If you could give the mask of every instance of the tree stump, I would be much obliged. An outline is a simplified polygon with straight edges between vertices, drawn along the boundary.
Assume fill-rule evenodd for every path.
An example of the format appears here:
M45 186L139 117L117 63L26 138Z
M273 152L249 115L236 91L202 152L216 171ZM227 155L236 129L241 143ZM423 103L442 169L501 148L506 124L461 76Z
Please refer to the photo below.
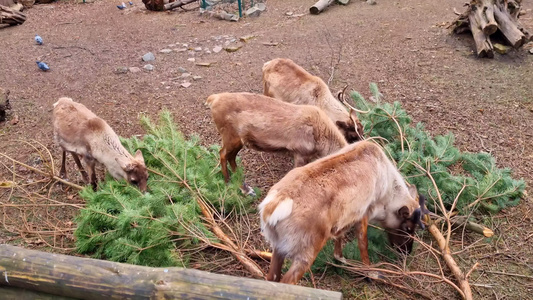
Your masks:
M22 13L14 10L6 6L0 5L0 24L7 24L11 26L21 24L25 22L26 18L25 14Z
M491 58L494 56L493 47L490 36L499 31L505 38L508 44L514 48L518 48L533 38L530 34L520 23L518 19L520 15L520 5L522 0L472 0L466 4L467 10L457 18L452 26L454 32L458 34L466 31L470 31L474 38L478 57L487 57Z

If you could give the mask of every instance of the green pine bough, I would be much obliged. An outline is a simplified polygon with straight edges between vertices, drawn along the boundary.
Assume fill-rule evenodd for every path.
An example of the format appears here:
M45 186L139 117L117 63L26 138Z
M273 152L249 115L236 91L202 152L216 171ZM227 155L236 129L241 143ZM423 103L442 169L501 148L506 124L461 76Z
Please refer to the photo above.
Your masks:
M188 250L197 249L207 241L211 243L218 243L216 236L205 226L196 198L200 195L221 215L247 213L253 198L241 196L239 186L243 179L242 169L233 174L231 182L226 185L218 167L219 159L218 146L204 147L200 145L197 136L187 140L176 127L169 112L162 112L159 124L153 124L146 116L140 120L147 133L142 139L133 138L121 140L130 153L140 148L149 171L149 193L143 195L139 190L123 181L116 181L108 176L95 193L90 187L84 189L80 194L86 201L86 208L82 209L76 220L78 224L75 234L77 251L97 258L146 266L176 266L187 267L191 257ZM189 187L183 185L184 180Z

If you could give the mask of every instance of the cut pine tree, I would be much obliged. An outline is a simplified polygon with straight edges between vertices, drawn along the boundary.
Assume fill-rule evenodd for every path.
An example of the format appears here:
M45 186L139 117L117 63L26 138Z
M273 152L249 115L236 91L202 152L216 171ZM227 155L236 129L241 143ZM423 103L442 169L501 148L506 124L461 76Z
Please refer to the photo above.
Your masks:
M532 39L531 35L520 23L518 19L520 15L521 4L521 0L472 0L466 4L467 10L457 18L453 25L453 31L458 34L467 31L471 32L475 41L477 56L492 58L494 55L494 51L490 36L499 31L505 38L508 44L516 49Z

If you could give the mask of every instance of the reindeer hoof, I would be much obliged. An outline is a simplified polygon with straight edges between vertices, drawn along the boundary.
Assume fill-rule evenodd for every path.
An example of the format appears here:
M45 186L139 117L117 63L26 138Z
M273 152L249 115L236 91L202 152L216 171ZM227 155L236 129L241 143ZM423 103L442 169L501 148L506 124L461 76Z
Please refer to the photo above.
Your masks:
M252 187L251 187L247 184L244 181L243 184L240 189L242 193L246 196L250 196L255 197L257 196L255 192Z
M348 263L347 262L345 258L341 256L335 255L334 254L334 258L338 261L344 264Z

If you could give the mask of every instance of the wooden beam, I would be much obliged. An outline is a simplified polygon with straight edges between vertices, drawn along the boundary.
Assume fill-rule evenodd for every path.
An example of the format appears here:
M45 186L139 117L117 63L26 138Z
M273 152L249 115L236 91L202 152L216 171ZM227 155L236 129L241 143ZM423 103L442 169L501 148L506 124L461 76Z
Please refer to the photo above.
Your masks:
M198 270L173 267L169 268L153 268L71 256L35 251L9 245L0 245L0 286L14 287L59 296L83 299L125 298L132 299L146 299L150 298L165 299L240 299L252 298L257 299L342 299L342 293L247 278L216 274Z

